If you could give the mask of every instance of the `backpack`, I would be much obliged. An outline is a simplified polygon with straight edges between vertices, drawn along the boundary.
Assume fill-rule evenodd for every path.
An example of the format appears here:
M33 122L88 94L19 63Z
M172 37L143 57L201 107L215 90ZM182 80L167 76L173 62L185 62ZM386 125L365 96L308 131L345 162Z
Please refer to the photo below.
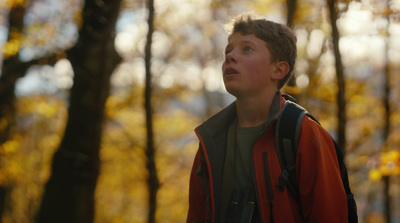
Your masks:
M278 119L276 129L276 141L277 153L282 172L277 185L282 191L286 185L286 187L295 198L295 199L299 200L299 195L298 186L296 180L296 157L299 138L299 134L301 123L305 115L307 115L319 124L317 120L302 107L294 102L296 100L288 95L283 95L287 100L282 109L281 114ZM334 143L343 184L347 196L348 212L348 223L358 222L357 208L354 196L350 189L347 170L344 161L343 153L336 142L332 139Z

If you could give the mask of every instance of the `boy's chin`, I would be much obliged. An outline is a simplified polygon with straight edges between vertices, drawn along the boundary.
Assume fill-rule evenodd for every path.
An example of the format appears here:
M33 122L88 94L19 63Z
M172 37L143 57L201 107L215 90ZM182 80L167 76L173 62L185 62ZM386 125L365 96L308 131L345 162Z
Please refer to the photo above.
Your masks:
M237 97L239 95L240 91L238 89L231 87L229 87L225 86L225 90L230 94L233 96Z

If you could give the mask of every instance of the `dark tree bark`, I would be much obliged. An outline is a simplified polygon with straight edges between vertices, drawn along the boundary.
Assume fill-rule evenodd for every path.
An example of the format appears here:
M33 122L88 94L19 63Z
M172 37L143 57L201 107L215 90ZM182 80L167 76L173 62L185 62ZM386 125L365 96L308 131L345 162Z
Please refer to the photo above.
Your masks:
M82 14L83 21L77 44L66 53L74 70L74 84L71 90L70 103L68 112L69 116L65 132L59 148L54 155L52 166L52 174L46 185L40 209L37 218L37 222L44 223L72 223L86 223L93 222L95 209L94 198L96 185L99 172L99 152L105 103L109 94L110 76L121 59L114 50L114 28L119 13L121 0L86 0Z
M14 124L14 117L15 109L14 105L15 99L15 92L14 94L16 80L24 75L26 70L28 66L18 59L18 54L14 55L5 55L6 57L3 62L3 66L2 71L0 78L0 120L5 123L5 125L0 132L0 143L3 143L8 140L11 134L11 129ZM11 8L9 18L9 26L8 41L13 40L13 36L22 35L23 25L23 19L25 12L25 7L21 6Z
M294 24L295 12L296 14L297 6L297 0L286 0L287 12L287 26L291 28L293 28Z
M9 55L5 55L3 62L2 70L0 78L0 121L3 125L0 134L0 144L2 144L8 140L13 134L15 126L15 104L16 100L15 91L15 85L18 79L24 77L28 68L33 65L40 64L39 61L45 61L52 66L61 57L57 54L51 55L47 55L41 58L35 59L28 61L21 61L17 51L15 54ZM23 34L24 23L23 21L26 9L30 1L26 1L22 4L15 4L10 8L9 19L9 29L7 41L22 41L19 39ZM9 193L11 188L7 185L0 185L0 215L1 217L5 210L13 207L7 206L7 201L9 197ZM1 223L2 219L0 216L0 222ZM4 160L0 160L1 163Z
M385 40L385 62L384 74L385 78L384 87L384 91L383 102L385 110L384 124L383 135L383 141L384 143L383 148L383 152L388 152L389 149L387 144L390 132L391 127L390 120L391 113L390 96L391 89L390 82L391 84L390 71L389 50L390 37L389 30L390 18L388 13L386 17L388 24L384 33L386 33ZM388 176L383 176L384 190L384 197L386 210L385 215L386 222L391 222L392 209L391 206L390 185L390 175L386 175ZM390 11L390 4L388 0L386 0L386 10Z
M24 75L28 66L27 64L20 61L17 54L15 55L5 55L6 57L3 61L2 71L0 78L0 122L2 125L0 132L0 145L6 142L11 137L13 128L15 124L15 92L14 94L16 80ZM11 8L9 15L9 31L7 41L13 40L14 36L22 35L23 25L23 20L25 13L25 6L21 5L16 6ZM2 216L6 208L6 201L10 190L9 185L0 185L0 223L2 222ZM0 158L0 162L4 161Z
M332 33L333 48L335 57L335 64L337 76L337 84L338 88L337 97L337 107L338 127L337 131L338 139L338 143L345 156L346 136L346 110L345 87L345 81L343 67L341 59L341 56L339 48L339 41L340 37L336 22L338 18L338 14L336 9L335 0L327 0L329 11L331 25Z
M147 146L146 151L147 161L146 166L149 174L147 179L149 195L149 202L148 223L156 223L155 217L157 204L156 202L157 194L159 187L159 182L157 174L156 163L155 157L156 149L154 144L153 123L153 113L151 100L152 96L152 85L151 62L152 55L151 51L152 41L152 37L154 30L154 0L148 0L148 28L149 26L147 37L145 49L145 69L146 73L145 94L144 93L145 101L146 120L147 134Z
M0 216L0 223L2 222L2 214L4 213L5 207L6 195L8 194L7 192L8 188L4 186L3 186L1 187L0 188L0 211L1 215Z
M294 23L295 14L297 9L297 0L286 0L287 12L287 25L288 27L293 29ZM289 79L287 83L287 85L291 87L295 87L296 85L296 80L293 73L293 77ZM293 92L292 91L292 96L296 98L299 96Z

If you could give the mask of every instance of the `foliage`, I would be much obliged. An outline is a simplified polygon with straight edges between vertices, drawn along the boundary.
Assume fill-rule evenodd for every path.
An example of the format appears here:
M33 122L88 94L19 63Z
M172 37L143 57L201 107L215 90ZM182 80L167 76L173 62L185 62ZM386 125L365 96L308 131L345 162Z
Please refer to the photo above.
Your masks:
M144 115L141 98L142 88L136 88L112 95L108 100L107 107L108 120L106 124L101 153L102 169L96 192L97 206L99 210L96 222L144 222L146 218L146 198L147 200L145 157L145 130ZM197 119L189 111L181 109L174 104L178 98L182 98L191 92L170 90L159 92L156 100L163 103L156 106L154 119L155 123L156 146L159 150L156 157L161 185L159 193L157 219L161 222L184 222L186 215L189 172L197 143L192 133Z
M9 194L10 198L6 207L7 211L3 217L3 222L32 222L35 213L39 205L41 196L43 191L42 187L49 177L50 171L51 158L61 139L66 117L66 104L61 98L52 96L40 95L32 95L28 97L19 98L17 105L17 111L18 129L16 134L0 147L1 155L0 178L0 185L13 188Z
M285 1L256 0L243 2L218 0L200 1L162 1L156 1L156 15L153 54L154 92L153 96L157 166L161 185L158 197L157 222L184 222L186 216L189 173L198 143L192 130L210 115L229 103L220 78L220 69L223 49L226 43L223 25L232 16L241 12L253 10L273 20L285 22ZM347 1L339 1L340 17L337 23L341 32L340 47L342 53L346 79L347 129L346 163L350 172L350 180L359 208L360 222L383 222L384 207L382 178L390 177L393 212L392 219L398 222L400 205L397 201L399 187L400 103L399 27L398 15L399 1L393 0L391 10L385 10L385 1ZM148 192L146 187L145 148L145 121L142 98L144 70L143 55L147 24L144 1L126 0L117 25L116 50L125 59L117 67L112 77L113 88L106 104L106 116L100 153L101 161L101 171L96 190L96 222L146 222ZM16 125L14 133L0 148L0 186L10 187L3 222L31 222L40 203L43 187L50 174L51 157L62 139L67 116L68 90L59 89L49 94L36 94L18 95L16 106ZM334 137L337 126L336 107L335 103L337 90L329 24L325 0L299 0L294 25L298 40L298 57L294 79L297 85L284 88L286 92L296 95L299 103L309 110ZM63 1L63 8L55 11L47 7L45 13L32 3L44 4L43 1L31 0L32 7L27 12L30 19L26 21L23 35L15 35L12 41L3 44L3 57L17 53L26 59L40 56L47 53L66 50L75 44L78 29L81 25L80 9L82 1ZM384 142L383 135L385 112L383 100L384 43L389 43L390 86L391 126L388 138ZM7 125L7 119L1 119L0 130ZM5 8L18 1L7 1ZM52 82L45 82L42 77L40 87ZM7 20L5 13L0 16L3 22ZM51 71L45 78L53 78ZM390 16L390 23L386 19L386 15Z

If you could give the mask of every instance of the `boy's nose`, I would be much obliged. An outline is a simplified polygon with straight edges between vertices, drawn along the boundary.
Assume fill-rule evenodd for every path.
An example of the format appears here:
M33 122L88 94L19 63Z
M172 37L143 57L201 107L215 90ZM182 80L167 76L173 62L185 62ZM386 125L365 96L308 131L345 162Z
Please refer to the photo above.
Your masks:
M225 57L225 62L228 63L232 62L236 62L236 60L233 54L232 53L231 51L230 53L226 54Z

